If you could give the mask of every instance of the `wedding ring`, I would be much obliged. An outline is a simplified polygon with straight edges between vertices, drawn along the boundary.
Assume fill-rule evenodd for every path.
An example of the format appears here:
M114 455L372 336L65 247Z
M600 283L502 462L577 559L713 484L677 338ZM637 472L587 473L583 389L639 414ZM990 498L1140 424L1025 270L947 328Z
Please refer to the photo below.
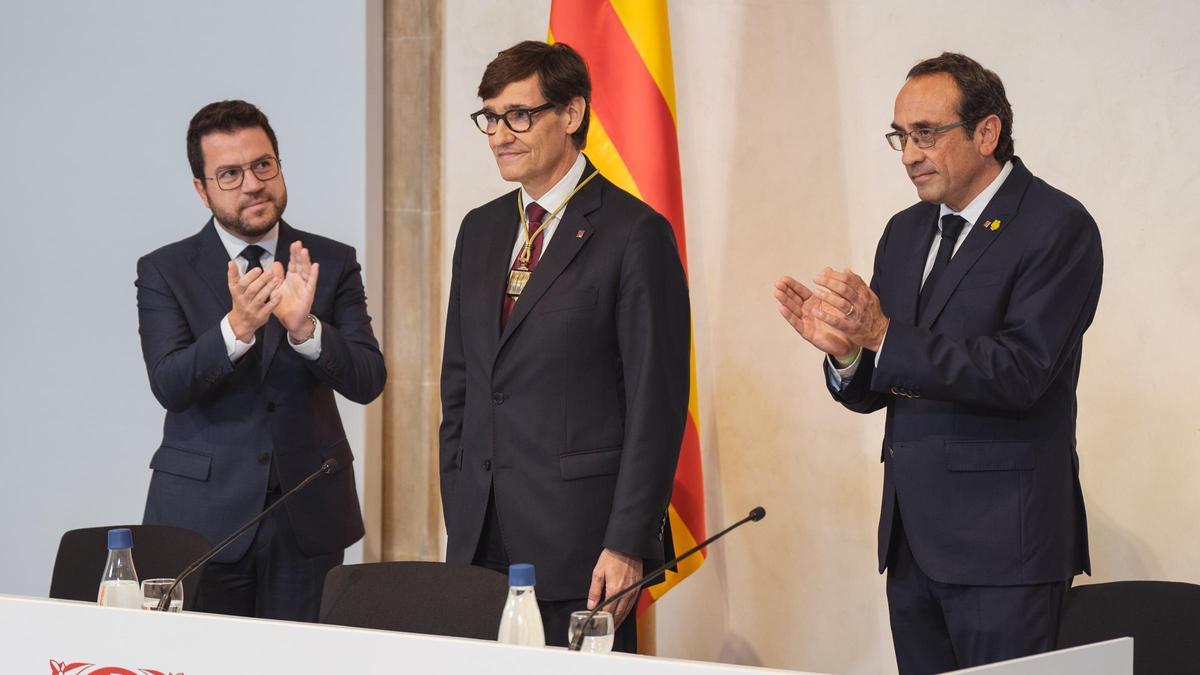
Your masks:
M851 305L849 311L848 311L844 313L844 317L848 319L849 318L853 316L856 310L855 306Z

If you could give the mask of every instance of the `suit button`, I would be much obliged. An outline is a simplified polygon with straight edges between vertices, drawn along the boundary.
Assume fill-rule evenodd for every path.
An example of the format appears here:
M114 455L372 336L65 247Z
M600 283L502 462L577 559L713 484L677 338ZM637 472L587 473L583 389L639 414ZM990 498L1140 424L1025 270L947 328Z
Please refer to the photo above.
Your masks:
M503 402L505 397L503 393L499 392L493 392L493 401L495 405L501 405Z
M490 459L485 459L483 462L483 469L486 471L490 471L491 467L491 463Z
M267 411L270 412L275 412L277 406L275 402L268 402L267 405Z
M263 452L258 455L258 461L263 464L269 463L270 459L270 452Z

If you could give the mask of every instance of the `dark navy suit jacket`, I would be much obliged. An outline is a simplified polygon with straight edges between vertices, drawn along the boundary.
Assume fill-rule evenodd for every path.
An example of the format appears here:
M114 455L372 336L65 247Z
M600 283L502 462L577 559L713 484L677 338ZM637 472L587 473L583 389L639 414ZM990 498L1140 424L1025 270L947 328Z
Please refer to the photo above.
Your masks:
M363 527L351 464L353 458L336 406L334 391L357 403L368 403L382 391L386 376L383 358L372 332L358 263L351 247L318 235L297 231L281 221L275 259L287 267L290 243L300 238L321 268L312 312L322 323L321 354L315 361L306 360L285 344L286 332L273 316L260 335L261 344L233 365L228 358L219 325L232 306L227 284L228 255L211 220L198 234L156 250L138 260L136 281L141 343L153 393L166 410L162 443L151 459L152 475L143 522L188 527L216 543L263 509L272 457L283 489L287 491L331 457L339 462L338 473L318 479L284 506L301 551L310 556L340 551L363 536ZM244 554L255 533L252 529L214 559L218 562L233 562Z
M480 536L493 484L501 533L511 562L535 564L539 599L564 600L586 598L593 568L604 547L652 561L662 561L671 541L664 527L689 399L690 311L686 280L670 224L645 204L598 175L571 200L551 240L501 334L501 309L512 248L520 225L515 191L473 210L464 218L455 247L442 373L441 494L448 537L447 560L471 563Z
M882 458L886 471L878 541L880 571L886 568L897 506L914 558L930 578L947 584L1014 585L1062 581L1090 568L1084 506L1079 482L1076 443L1076 393L1084 334L1096 311L1102 276L1102 246L1096 223L1080 203L1032 175L1016 157L1012 171L951 260L923 314L918 316L918 294L938 215L938 205L919 203L899 213L888 223L877 249L872 286L891 322L876 366L874 352L864 351L858 371L842 391L829 389L847 408L864 414L886 407L887 419Z

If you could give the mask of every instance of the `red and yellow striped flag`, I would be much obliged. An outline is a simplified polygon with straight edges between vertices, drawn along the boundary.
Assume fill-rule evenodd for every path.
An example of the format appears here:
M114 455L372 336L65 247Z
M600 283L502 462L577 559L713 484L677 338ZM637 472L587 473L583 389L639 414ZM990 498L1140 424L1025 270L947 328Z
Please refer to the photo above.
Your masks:
M552 0L549 39L572 45L587 61L593 86L591 122L587 142L587 154L601 173L615 184L638 197L667 218L672 225L685 271L687 267L686 245L675 112L674 82L666 0ZM689 410L669 511L676 552L682 552L705 538L704 492L698 429L698 406L694 342L692 344ZM679 564L678 573L668 572L665 581L642 592L639 613L703 564L703 552Z

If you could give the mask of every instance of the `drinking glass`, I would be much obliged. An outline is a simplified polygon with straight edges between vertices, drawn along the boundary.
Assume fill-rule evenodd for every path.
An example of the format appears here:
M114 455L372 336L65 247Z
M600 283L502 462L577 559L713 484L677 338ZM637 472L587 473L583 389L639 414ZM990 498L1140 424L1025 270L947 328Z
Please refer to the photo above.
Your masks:
M170 578L154 578L141 581L142 597L142 609L147 610L156 610L159 603L175 580ZM168 608L168 612L181 612L183 603L183 586L179 583L171 594L171 598Z
M571 614L568 630L568 644L572 643L581 630L583 636L580 651L598 653L607 653L612 651L614 640L614 625L612 613L605 611L598 612L588 621L590 610L576 611Z

